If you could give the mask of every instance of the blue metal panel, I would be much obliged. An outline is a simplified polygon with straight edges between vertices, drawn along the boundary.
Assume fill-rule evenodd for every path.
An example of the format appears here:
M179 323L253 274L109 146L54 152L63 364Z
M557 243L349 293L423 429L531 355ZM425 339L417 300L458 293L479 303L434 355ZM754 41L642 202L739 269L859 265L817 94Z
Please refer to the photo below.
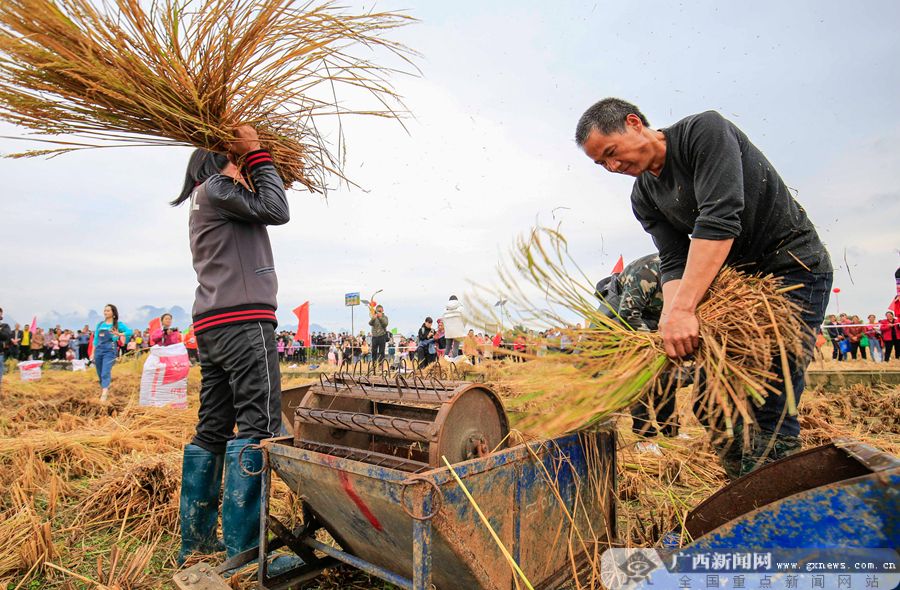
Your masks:
M431 520L415 520L413 524L413 590L431 590L432 582L432 527ZM422 502L422 509L426 511L425 514L429 514L432 509L432 494L428 493Z
M513 512L513 516L514 520L513 527L514 542L512 550L513 559L519 564L521 560L521 519L522 499L525 493L526 481L522 474L529 469L521 465L516 465L516 473L517 483L515 489Z
M806 491L772 503L721 526L695 542L689 547L715 549L736 548L783 548L900 547L900 468L847 480Z

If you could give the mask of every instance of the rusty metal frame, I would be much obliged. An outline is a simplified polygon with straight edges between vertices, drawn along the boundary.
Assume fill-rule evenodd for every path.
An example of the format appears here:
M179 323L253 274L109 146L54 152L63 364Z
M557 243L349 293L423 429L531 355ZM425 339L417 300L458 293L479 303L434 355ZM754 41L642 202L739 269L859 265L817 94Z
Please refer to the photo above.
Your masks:
M447 534L447 523L461 508L456 498L449 505L443 498L443 491L437 498L435 491L448 484L452 490L456 484L447 468L432 468L410 477L410 473L358 461L350 457L340 457L293 445L289 437L264 441L265 446L278 445L272 451L279 459L272 463L272 469L276 470L296 462L308 463L347 474L351 479L356 476L396 484L398 492L397 500L402 503L404 512L412 512L410 524L413 528L412 547L411 578L406 578L353 554L320 543L310 536L300 541L307 547L321 552L337 560L385 580L399 587L414 590L431 590L433 547L436 531ZM516 473L514 491L515 503L513 528L515 539L519 539L522 514L519 506L533 483L527 482L520 468L521 461L530 461L536 452L540 457L549 454L549 460L570 461L570 455L555 444L548 446L545 441L537 441L509 448L500 453L455 464L454 469L461 478L513 468ZM557 442L563 446L577 444L584 449L584 437L596 437L600 445L598 449L604 456L615 451L615 431L604 425L577 435L567 435ZM609 527L609 519L614 517L614 507L604 503L604 513L608 508L611 514L603 514L601 519L607 523L605 542L615 542L615 526ZM615 476L614 465L610 464L602 477L613 485L605 490L605 494L615 494ZM567 571L565 567L545 580L552 588L563 580ZM515 558L520 558L520 544L516 541L510 548ZM349 547L334 534L341 533L325 526L342 547ZM574 557L578 562L583 556Z

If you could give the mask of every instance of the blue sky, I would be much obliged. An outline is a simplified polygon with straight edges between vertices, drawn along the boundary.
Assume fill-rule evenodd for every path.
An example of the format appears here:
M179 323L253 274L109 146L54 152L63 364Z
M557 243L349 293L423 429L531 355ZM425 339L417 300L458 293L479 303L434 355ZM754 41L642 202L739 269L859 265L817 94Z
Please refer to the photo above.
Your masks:
M630 179L606 174L575 147L572 137L576 120L585 108L603 96L617 95L637 103L657 128L690 114L714 108L739 125L771 160L811 216L833 257L842 312L881 314L894 293L893 273L900 262L900 200L893 173L900 160L900 35L900 3L777 2L733 3L707 2L462 2L379 2L377 9L406 9L421 22L396 32L394 37L420 52L421 77L393 78L412 115L403 127L385 120L345 119L348 175L364 189L338 188L325 199L302 192L291 193L292 223L271 231L281 289L279 317L292 324L291 308L306 300L312 301L312 321L333 328L349 327L349 311L342 306L344 292L385 290L380 297L395 325L409 332L428 314L439 316L449 295L464 293L470 281L491 282L498 259L516 237L536 222L560 221L581 266L600 279L622 253L629 260L650 251L653 245L629 212ZM126 148L70 154L53 159L0 160L4 188L0 202L0 251L4 252L0 302L8 317L22 319L98 309L108 301L119 304L125 318L143 304L190 307L195 283L188 249L186 211L165 205L179 188L189 150L177 148ZM0 138L0 153L22 150L24 143ZM0 124L0 136L22 136L24 131Z

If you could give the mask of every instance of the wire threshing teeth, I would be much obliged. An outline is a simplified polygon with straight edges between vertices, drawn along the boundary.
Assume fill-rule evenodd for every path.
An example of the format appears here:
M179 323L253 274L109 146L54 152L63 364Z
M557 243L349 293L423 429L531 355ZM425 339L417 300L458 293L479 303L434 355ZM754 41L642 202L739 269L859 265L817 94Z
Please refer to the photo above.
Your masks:
M296 419L307 424L325 425L337 428L363 433L373 434L411 441L427 442L433 439L433 423L421 420L414 420L400 417L331 410L326 409L298 408L295 415Z

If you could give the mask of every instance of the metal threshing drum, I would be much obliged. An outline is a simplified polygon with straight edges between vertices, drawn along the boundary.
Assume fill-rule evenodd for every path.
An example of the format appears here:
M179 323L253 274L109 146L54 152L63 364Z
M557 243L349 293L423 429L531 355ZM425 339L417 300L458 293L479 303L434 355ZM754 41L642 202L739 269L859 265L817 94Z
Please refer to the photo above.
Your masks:
M502 403L494 391L484 384L461 382L446 382L418 377L353 377L346 374L330 377L321 376L319 383L310 387L293 412L293 434L296 447L413 472L442 465L442 455L454 463L485 456L495 450L505 448L509 425Z

